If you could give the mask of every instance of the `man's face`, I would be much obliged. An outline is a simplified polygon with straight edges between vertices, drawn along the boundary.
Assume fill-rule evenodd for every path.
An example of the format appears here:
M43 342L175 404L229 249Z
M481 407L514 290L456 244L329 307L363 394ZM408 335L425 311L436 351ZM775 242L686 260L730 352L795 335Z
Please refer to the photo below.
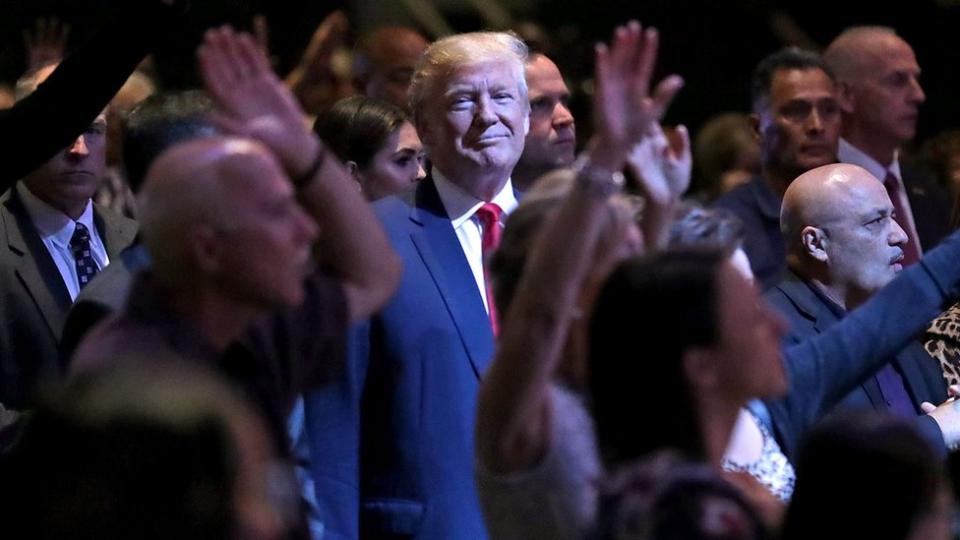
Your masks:
M246 157L229 167L229 172L235 176L230 182L231 215L228 226L222 227L220 240L223 256L220 267L222 271L221 282L238 299L264 307L299 305L303 297L303 282L311 264L311 250L318 233L317 225L296 201L293 189L276 160L264 151L257 155Z
M877 35L875 45L863 51L861 77L849 83L849 93L850 103L844 105L872 135L898 146L913 139L920 106L926 99L919 81L920 70L912 48L896 35Z
M405 110L409 109L408 91L416 64L429 43L421 36L413 32L397 31L387 35L382 39L391 39L391 43L378 44L378 51L371 57L372 69L364 90L366 95L387 101Z
M836 190L832 203L836 205L835 218L821 225L826 237L824 245L831 282L842 285L865 296L869 296L890 282L902 268L903 247L909 238L893 218L893 207L883 185L874 178L868 176L852 179L843 187Z
M76 138L71 144L24 178L24 182L30 191L40 199L75 219L79 217L77 213L85 208L88 200L95 194L99 184L105 175L106 165L105 157L106 147L106 122L104 114L100 114L81 135Z
M419 128L424 143L435 166L454 181L459 181L461 176L468 178L480 172L498 172L508 176L521 155L528 126L529 110L527 96L521 93L521 75L511 62L506 60L496 60L464 66L435 82L429 96Z
M567 105L570 97L570 93L556 65L544 55L536 55L535 59L526 66L526 77L529 91L530 113L530 127L521 159L521 163L532 169L541 169L545 172L554 168L566 166L574 161L576 144L574 119Z
M767 106L756 116L761 142L762 161L765 168L792 178L813 168L835 162L840 129L840 113L834 83L821 69L779 69L773 75Z

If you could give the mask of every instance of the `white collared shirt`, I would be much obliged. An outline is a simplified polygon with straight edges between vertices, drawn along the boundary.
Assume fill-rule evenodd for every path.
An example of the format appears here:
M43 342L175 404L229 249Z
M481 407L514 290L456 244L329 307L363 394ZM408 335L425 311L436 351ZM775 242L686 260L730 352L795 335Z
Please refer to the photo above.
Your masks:
M70 241L76 228L76 222L69 217L38 198L20 181L16 188L25 208L43 243L57 267L72 300L75 300L80 291L80 287L76 267L76 261L70 247ZM91 243L91 253L100 270L103 269L110 261L94 221L94 214L92 202L88 201L87 206L77 222L82 223L89 231Z
M484 278L482 248L483 225L474 213L487 201L479 200L450 181L435 168L432 174L439 196L454 229L472 271L485 307L489 311ZM517 207L518 203L512 186L512 182L510 178L490 202L497 204L502 209L501 226L508 215Z
M893 160L889 167L885 167L861 150L840 137L838 151L838 159L842 162L856 165L865 169L883 183L888 173L892 174L897 180L899 184L899 202L898 206L906 211L904 216L898 216L898 223L907 230L910 238L917 239L917 253L922 256L923 250L920 244L912 211L907 193L902 178L897 151L894 155Z

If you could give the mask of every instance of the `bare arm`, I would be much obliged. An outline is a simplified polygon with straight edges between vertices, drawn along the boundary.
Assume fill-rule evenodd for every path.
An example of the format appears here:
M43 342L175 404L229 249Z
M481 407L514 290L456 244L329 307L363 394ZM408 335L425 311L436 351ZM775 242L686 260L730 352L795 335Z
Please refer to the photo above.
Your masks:
M542 235L532 251L506 319L495 360L485 376L479 395L477 429L477 451L484 465L494 472L507 473L529 468L543 456L550 443L551 407L549 387L566 341L578 297L594 257L608 211L608 195L586 174L581 173L556 214L542 228ZM627 27L618 29L610 49L600 45L597 50L597 91L595 98L596 135L588 152L591 164L597 170L618 171L623 168L630 148L642 137L655 115L653 110L658 103L648 97L649 81L657 51L656 31L643 32L638 24L632 23Z
M400 263L377 219L346 170L335 157L328 155L320 140L307 129L302 111L291 93L274 74L262 52L248 34L235 34L231 29L210 30L198 52L202 73L207 89L224 114L221 120L228 129L258 139L274 151L293 179L301 179L300 201L320 225L322 230L321 245L325 262L343 278L351 321L363 320L386 303L399 283Z

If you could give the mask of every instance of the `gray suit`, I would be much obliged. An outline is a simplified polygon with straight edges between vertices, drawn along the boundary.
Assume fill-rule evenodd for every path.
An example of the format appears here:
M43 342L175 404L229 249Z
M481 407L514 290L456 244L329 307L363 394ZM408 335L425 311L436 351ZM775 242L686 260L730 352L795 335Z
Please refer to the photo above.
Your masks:
M70 295L57 268L42 241L15 189L10 189L0 199L0 322L0 402L10 409L21 409L27 406L38 385L59 379L61 374L58 346L66 316L71 304ZM95 205L95 224L111 260L115 260L122 249L131 243L137 232L136 222Z

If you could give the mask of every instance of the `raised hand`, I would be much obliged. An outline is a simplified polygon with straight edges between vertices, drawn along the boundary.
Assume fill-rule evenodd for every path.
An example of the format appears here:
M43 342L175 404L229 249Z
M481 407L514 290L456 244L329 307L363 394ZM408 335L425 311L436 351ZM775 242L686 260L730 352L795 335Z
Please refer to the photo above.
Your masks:
M638 143L649 130L651 124L660 118L683 83L682 79L675 75L668 77L659 83L651 96L649 89L658 50L658 35L655 29L644 30L638 22L632 21L626 26L617 28L610 46L598 45L596 49L596 90L594 96L595 131L597 140L596 149L609 148L609 153L625 155L633 145Z
M317 153L319 142L307 128L304 114L290 90L286 88L272 70L260 47L249 34L235 33L229 26L208 31L198 52L201 74L207 89L220 111L216 119L226 130L258 139L276 153L290 174L295 177L308 170Z
M673 132L673 145L658 123L653 122L647 136L634 146L627 159L627 166L638 182L640 190L649 203L663 205L670 204L678 200L690 185L692 162L688 132L684 126L678 126Z
M41 18L36 19L32 33L29 29L23 29L23 36L27 57L28 70L34 70L49 64L56 63L63 59L66 43L70 33L70 25L61 23L56 17L46 18Z

